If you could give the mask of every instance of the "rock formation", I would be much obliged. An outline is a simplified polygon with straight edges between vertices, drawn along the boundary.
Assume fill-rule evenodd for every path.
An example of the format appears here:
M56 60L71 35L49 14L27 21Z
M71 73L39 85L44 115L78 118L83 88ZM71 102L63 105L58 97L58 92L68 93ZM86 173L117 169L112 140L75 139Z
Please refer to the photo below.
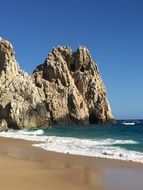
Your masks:
M80 46L76 52L74 52L68 47L62 47L54 48L48 55L44 63L38 66L31 75L21 70L15 58L15 54L12 45L7 41L0 38L0 130L5 130L9 128L13 128L17 129L22 128L29 128L44 127L53 124L85 124L112 123L114 120L106 95L106 91L101 79L96 63L93 61L89 52L84 46Z

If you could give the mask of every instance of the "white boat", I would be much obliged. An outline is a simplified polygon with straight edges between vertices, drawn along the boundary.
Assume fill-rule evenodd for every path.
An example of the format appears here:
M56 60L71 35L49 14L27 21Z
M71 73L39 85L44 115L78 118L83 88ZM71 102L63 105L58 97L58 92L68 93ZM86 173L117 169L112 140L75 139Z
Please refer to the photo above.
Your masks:
M135 122L127 122L123 121L123 125L135 125Z

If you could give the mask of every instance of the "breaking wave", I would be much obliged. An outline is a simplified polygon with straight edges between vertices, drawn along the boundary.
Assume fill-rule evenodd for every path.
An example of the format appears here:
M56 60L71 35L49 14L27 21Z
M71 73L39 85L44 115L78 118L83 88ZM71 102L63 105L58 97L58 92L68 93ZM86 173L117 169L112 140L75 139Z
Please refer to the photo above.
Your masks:
M2 137L8 137L22 139L26 140L37 141L37 143L32 145L49 151L53 151L63 153L67 153L71 154L88 156L97 157L108 158L113 159L128 160L143 163L143 153L138 151L127 150L126 148L121 147L121 145L136 145L140 144L137 141L128 139L119 139L105 138L107 139L95 138L90 139L84 138L67 137L57 136L49 136L45 133L44 129L41 129L37 130L30 131L26 130L21 130L17 131L13 130L9 130L8 132L1 132L0 135Z

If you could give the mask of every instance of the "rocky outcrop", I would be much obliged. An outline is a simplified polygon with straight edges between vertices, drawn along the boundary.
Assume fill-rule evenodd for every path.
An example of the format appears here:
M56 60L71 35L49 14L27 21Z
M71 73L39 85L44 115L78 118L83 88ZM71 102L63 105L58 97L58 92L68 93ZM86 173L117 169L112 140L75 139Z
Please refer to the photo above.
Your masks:
M38 66L31 75L30 75L25 72L21 71L19 66L15 58L15 54L12 46L7 40L0 39L0 129L15 128L29 128L44 127L53 124L86 124L109 123L115 122L106 96L106 91L101 79L96 63L93 61L89 52L85 47L80 46L76 52L74 52L68 47L62 47L54 48L48 55L44 63Z

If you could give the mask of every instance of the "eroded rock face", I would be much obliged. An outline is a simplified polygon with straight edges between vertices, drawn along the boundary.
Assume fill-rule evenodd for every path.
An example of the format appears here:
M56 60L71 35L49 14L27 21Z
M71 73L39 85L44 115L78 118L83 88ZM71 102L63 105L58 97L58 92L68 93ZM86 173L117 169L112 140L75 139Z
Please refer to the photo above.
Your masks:
M87 124L106 123L115 122L106 96L105 88L100 77L99 71L88 50L84 47L80 46L76 52L74 52L68 47L59 47L51 51L45 61L44 64L37 66L32 75L30 75L25 72L21 71L19 66L15 58L15 54L12 45L7 41L0 39L0 122L1 120L0 126L5 126L9 128L27 128L44 127L50 124Z

